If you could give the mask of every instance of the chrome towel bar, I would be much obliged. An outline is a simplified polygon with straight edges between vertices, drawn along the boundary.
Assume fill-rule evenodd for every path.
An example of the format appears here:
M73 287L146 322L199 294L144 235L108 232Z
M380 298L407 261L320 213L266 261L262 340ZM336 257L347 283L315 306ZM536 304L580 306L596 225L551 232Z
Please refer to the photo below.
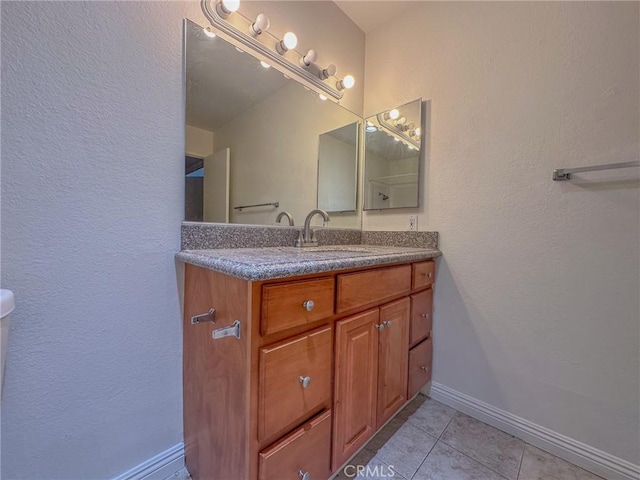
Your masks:
M279 202L273 202L269 203L266 203L250 205L242 206L237 206L233 209L241 211L246 208L250 208L266 206L272 206L276 208L280 207L279 206Z
M572 173L595 171L624 168L635 167L640 167L640 161L631 161L629 162L625 162L608 164L591 166L584 167L568 168L557 169L553 171L552 179L555 181L565 181L570 180Z

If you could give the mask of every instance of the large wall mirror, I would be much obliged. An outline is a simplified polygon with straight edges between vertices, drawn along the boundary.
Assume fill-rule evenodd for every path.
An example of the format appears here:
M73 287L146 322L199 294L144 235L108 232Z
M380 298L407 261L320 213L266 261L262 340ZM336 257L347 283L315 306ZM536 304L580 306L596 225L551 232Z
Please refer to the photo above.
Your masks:
M365 137L365 155L364 210L377 210L415 207L419 207L419 189L422 127L422 103L419 99L366 118Z
M361 228L361 215L356 207L358 159L358 139L363 120L352 112L310 90L218 36L214 38L205 35L202 27L186 19L185 24L186 122L185 162L186 180L185 219L195 221L274 225L279 213L286 211L292 215L296 225L301 225L308 212L317 207L343 213L332 216L330 226Z

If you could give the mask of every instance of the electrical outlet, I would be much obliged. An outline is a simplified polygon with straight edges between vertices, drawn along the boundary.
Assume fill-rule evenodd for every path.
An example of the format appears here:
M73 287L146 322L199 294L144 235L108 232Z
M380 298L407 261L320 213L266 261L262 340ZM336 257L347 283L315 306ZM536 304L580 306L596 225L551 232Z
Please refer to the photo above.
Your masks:
M408 228L409 226L409 231L417 231L417 225L418 219L417 215L410 215L409 217Z

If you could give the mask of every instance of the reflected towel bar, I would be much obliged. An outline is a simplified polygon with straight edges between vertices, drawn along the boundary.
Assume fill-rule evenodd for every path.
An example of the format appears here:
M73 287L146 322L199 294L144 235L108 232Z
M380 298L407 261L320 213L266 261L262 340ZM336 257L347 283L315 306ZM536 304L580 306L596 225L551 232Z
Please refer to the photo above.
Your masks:
M272 206L276 208L280 207L279 206L279 202L272 202L270 203L266 203L250 205L233 207L236 211L237 210L241 211L246 208L250 208L266 206Z
M640 167L640 161L631 161L629 162L616 163L584 167L569 168L557 169L553 171L552 179L555 181L565 181L570 180L572 173L595 171L624 168L635 167Z

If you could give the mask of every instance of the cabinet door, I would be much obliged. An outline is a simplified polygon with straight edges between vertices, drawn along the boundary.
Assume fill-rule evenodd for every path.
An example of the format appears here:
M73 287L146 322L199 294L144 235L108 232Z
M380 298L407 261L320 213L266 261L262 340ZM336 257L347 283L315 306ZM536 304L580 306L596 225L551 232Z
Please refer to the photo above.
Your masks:
M335 375L334 408L333 418L334 422L332 470L336 470L372 436L376 429L376 395L378 372L378 334L379 310L374 309L341 321L336 324Z
M431 381L432 361L432 339L428 338L410 350L409 357L408 397L411 398L415 396L425 384Z
M408 297L380 307L380 322L385 327L381 330L379 343L378 372L377 417L377 428L379 428L388 420L403 406L407 399L409 327L410 303Z
M417 294L411 295L411 311L410 334L410 345L414 346L429 336L432 329L432 315L433 293L433 289L429 289Z

